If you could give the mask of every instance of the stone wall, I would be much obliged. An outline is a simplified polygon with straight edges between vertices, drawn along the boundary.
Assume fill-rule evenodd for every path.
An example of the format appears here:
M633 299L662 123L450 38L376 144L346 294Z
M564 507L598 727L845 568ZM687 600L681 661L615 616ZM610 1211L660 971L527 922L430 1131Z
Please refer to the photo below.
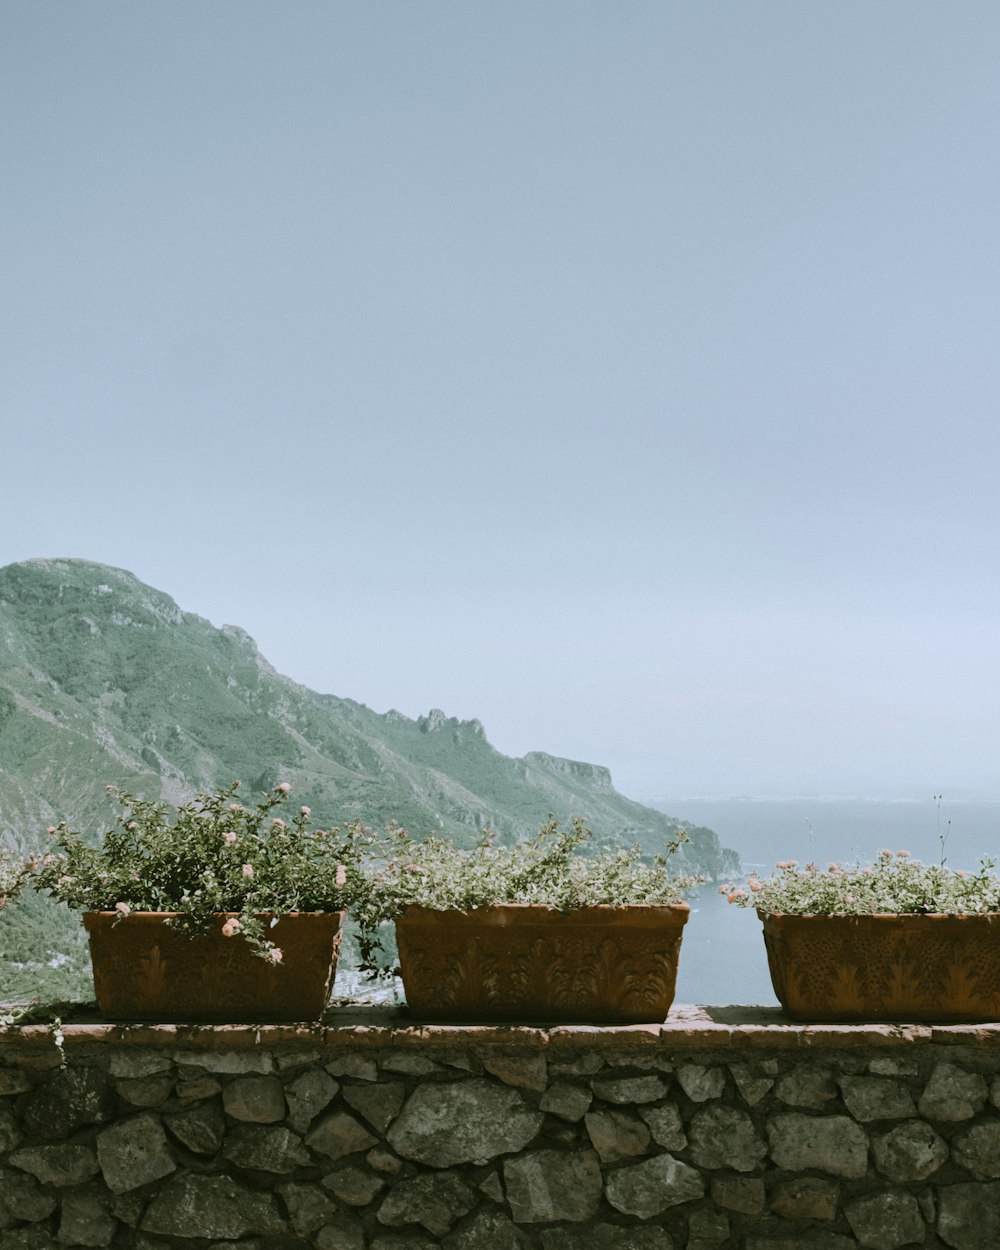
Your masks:
M780 1011L676 1008L664 1026L527 1028L414 1026L397 1010L344 1009L316 1027L113 1026L96 1022L0 1029L0 1250L87 1246L175 1250L529 1250L782 1250L940 1246L963 1250L996 1250L1000 1241L1000 1026L802 1026L785 1023Z

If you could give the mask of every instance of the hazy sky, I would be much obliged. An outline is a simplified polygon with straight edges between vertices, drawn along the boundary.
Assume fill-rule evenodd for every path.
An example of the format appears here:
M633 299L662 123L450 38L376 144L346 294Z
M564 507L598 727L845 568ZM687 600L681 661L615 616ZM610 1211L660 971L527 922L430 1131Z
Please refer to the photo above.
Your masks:
M1000 793L1000 663L998 657L1000 510L1000 9L993 0L788 3L339 0L0 1L0 401L3 419L0 565L34 556L77 556L127 568L216 624L242 624L281 671L314 688L416 716L433 706L484 722L490 741L510 755L536 749L609 764L619 789L638 797L749 793Z

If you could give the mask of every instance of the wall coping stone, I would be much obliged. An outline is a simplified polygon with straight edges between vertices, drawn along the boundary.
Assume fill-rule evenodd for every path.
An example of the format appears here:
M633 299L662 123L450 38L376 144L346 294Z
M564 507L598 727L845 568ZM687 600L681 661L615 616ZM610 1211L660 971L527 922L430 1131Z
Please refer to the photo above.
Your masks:
M721 1007L675 1004L663 1024L617 1025L550 1025L433 1024L411 1021L407 1009L395 1006L351 1006L331 1008L316 1024L142 1024L108 1023L93 1009L83 1009L62 1020L58 1034L50 1024L11 1025L0 1028L0 1059L7 1048L55 1051L91 1044L155 1046L188 1049L232 1050L254 1048L345 1050L361 1048L512 1047L549 1051L591 1049L680 1049L737 1052L782 1049L898 1048L919 1045L1000 1047L1000 1023L934 1025L905 1023L819 1024L792 1022L776 1007Z

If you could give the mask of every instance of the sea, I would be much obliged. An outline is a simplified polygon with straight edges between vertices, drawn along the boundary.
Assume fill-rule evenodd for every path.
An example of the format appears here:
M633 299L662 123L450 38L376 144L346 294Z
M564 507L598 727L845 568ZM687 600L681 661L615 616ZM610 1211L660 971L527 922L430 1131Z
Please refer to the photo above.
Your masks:
M975 869L984 857L1000 861L1000 800L899 799L813 798L739 798L709 799L670 797L645 802L685 822L714 829L724 846L735 848L743 860L744 874L753 869L766 875L780 858L825 865L829 862L870 862L883 848L906 851L926 863L945 861L950 868ZM684 932L675 1002L709 1005L777 1005L767 967L760 922L753 910L729 905L716 887L706 887L690 898L692 913Z

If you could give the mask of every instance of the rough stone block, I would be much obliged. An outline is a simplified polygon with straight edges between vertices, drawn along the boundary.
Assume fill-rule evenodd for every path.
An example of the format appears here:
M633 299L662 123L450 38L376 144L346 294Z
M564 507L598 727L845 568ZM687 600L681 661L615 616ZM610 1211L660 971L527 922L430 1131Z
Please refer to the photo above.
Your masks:
M280 1215L273 1195L248 1188L229 1177L220 1175L182 1174L172 1178L157 1191L143 1217L141 1227L146 1232L171 1237L220 1239L227 1238L236 1239L253 1234L272 1235L287 1231L287 1227Z
M560 1220L582 1222L593 1218L600 1204L602 1183L600 1166L597 1154L590 1150L574 1151L539 1150L505 1161L503 1170L507 1197L515 1223L539 1223Z
M299 1236L307 1237L333 1221L337 1209L336 1204L317 1185L292 1182L277 1185L276 1190L284 1203L293 1229Z
M23 1112L24 1128L29 1135L47 1140L65 1139L86 1125L104 1122L111 1118L113 1111L113 1098L106 1076L98 1070L84 1067L68 1067L59 1070L43 1083L37 1086L27 1095Z
M186 1149L198 1155L209 1156L216 1154L221 1147L225 1131L225 1118L220 1107L214 1102L193 1107L189 1110L167 1115L163 1121L167 1129Z
M36 1222L46 1219L56 1208L57 1202L55 1196L43 1189L35 1178L22 1172L6 1170L0 1170L0 1207L16 1220Z
M250 1075L236 1079L225 1085L222 1090L224 1111L232 1118L244 1122L263 1124L274 1124L284 1119L287 1110L284 1089L280 1078L271 1075L261 1076Z
M190 1102L201 1101L212 1097L221 1091L221 1083L213 1077L205 1075L200 1075L177 1080L174 1091L175 1096L179 1101Z
M327 1073L335 1077L345 1076L359 1080L374 1081L378 1078L378 1069L376 1064L372 1059L359 1055L348 1054L340 1056L324 1065Z
M95 1151L86 1145L68 1144L28 1147L17 1151L8 1158L12 1166L30 1173L45 1184L57 1187L66 1187L81 1184L99 1172L99 1165Z
M936 1065L918 1103L920 1114L932 1120L955 1122L970 1118L978 1112L985 1103L988 1091L985 1079L977 1073L969 1073L951 1062L941 1062Z
M527 1108L515 1090L479 1078L460 1082L419 1086L409 1098L387 1134L387 1142L402 1157L437 1167L446 1167L468 1162L485 1163L498 1155L521 1150L536 1136L544 1120L544 1113Z
M357 1152L366 1150L378 1144L378 1140L351 1115L342 1111L334 1111L325 1117L305 1138L306 1146L335 1160Z
M78 1192L67 1194L63 1199L57 1235L57 1240L63 1245L78 1247L105 1247L111 1244L118 1223L96 1195Z
M687 1138L679 1108L675 1104L667 1103L657 1107L639 1107L639 1114L649 1127L654 1141L667 1150L673 1152L685 1149L687 1145Z
M115 1089L122 1098L134 1106L142 1108L152 1108L160 1105L169 1097L174 1082L169 1073L155 1076L116 1080Z
M330 1224L325 1226L316 1234L314 1242L316 1250L364 1250L365 1238L361 1227L358 1223L339 1217L336 1224Z
M699 1107L694 1113L688 1127L688 1135L691 1159L697 1166L713 1170L723 1168L744 1172L753 1171L767 1154L767 1146L756 1130L749 1116L740 1108L720 1104Z
M632 1114L614 1110L603 1110L588 1113L584 1118L587 1132L591 1142L604 1164L645 1154L650 1144L650 1131L646 1124Z
M746 1064L731 1064L729 1067L738 1091L745 1102L750 1106L756 1106L765 1098L775 1084L774 1078L763 1073Z
M274 1069L274 1057L270 1051L256 1048L236 1051L207 1050L201 1051L183 1051L175 1053L174 1058L178 1064L201 1068L209 1072L226 1075L261 1074L270 1074Z
M915 1115L916 1111L909 1089L900 1081L884 1077L860 1075L842 1078L839 1083L844 1102L852 1116L862 1123L890 1119L904 1119Z
M837 1089L832 1070L826 1067L807 1064L799 1064L791 1071L780 1077L774 1084L774 1093L778 1099L788 1105L817 1108L836 1097Z
M20 1094L30 1088L31 1083L25 1072L16 1068L0 1068L0 1096L8 1096Z
M767 1126L771 1157L777 1166L792 1172L814 1169L851 1179L863 1178L867 1171L868 1140L857 1123L845 1116L810 1116L800 1113L785 1113L773 1116Z
M770 1203L770 1210L786 1219L803 1220L832 1220L836 1218L840 1190L840 1186L837 1182L815 1177L802 1177L782 1182L775 1187Z
M406 1050L386 1053L381 1059L382 1071L415 1076L424 1076L436 1070L437 1066L434 1062L425 1056Z
M1000 1121L994 1118L976 1125L953 1138L951 1142L951 1150L954 1161L971 1173L976 1179L983 1180L1000 1178Z
M145 1114L116 1124L102 1131L96 1139L97 1156L106 1184L115 1193L123 1193L162 1178L177 1169L162 1126L154 1116Z
M222 1152L223 1156L242 1169L278 1174L289 1174L299 1167L308 1166L312 1161L299 1136L283 1125L253 1125L245 1124L230 1130L226 1135Z
M711 1197L717 1206L743 1214L756 1215L763 1211L765 1202L765 1189L763 1180L758 1177L730 1176L720 1176L711 1178L710 1187Z
M566 1081L556 1081L542 1096L539 1102L539 1108L569 1122L579 1121L590 1107L592 1100L592 1093L583 1087Z
M920 1120L911 1120L899 1125L887 1133L875 1136L872 1141L872 1156L876 1169L897 1184L906 1184L926 1179L944 1164L949 1154L948 1145L932 1126Z
M995 1250L1000 1243L1000 1182L975 1183L971 1182L938 1187L938 1232L942 1240L955 1250Z
M596 1078L590 1083L595 1096L607 1102L618 1104L639 1104L656 1102L665 1097L669 1089L668 1082L662 1077L655 1074L639 1077L608 1077Z
M725 1071L720 1067L709 1067L693 1063L678 1065L676 1072L677 1079L682 1089L689 1099L694 1102L701 1102L720 1097L725 1087Z
M920 1245L924 1243L925 1225L915 1198L911 1194L894 1191L884 1191L848 1204L845 1210L846 1217L859 1244L867 1250L895 1250L906 1245Z
M305 1133L317 1115L326 1108L339 1091L339 1085L326 1071L318 1067L311 1067L296 1076L285 1088L285 1096L288 1108L288 1124L298 1132Z
M402 1081L387 1081L372 1085L345 1086L342 1093L343 1100L361 1115L377 1131L383 1134L399 1113L406 1095L406 1087Z
M507 1056L500 1053L483 1054L482 1061L483 1068L506 1084L539 1092L545 1090L548 1082L547 1063L542 1055L518 1056Z
M110 1055L109 1070L113 1077L131 1079L141 1078L170 1071L172 1064L170 1056L163 1052L129 1049L117 1049Z
M693 1168L666 1153L636 1164L622 1167L609 1173L605 1183L605 1191L608 1202L619 1211L645 1219L649 1219L672 1207L704 1196L704 1183L700 1174Z
M328 1174L322 1178L322 1185L344 1204L357 1207L368 1206L385 1187L386 1182L383 1177L375 1175L363 1168L350 1166Z
M465 1228L455 1231L441 1242L445 1250L524 1250L527 1243L524 1234L502 1213L491 1211L481 1211L476 1214Z
M378 1209L377 1218L383 1224L394 1226L418 1223L434 1236L442 1237L450 1230L459 1218L473 1209L476 1204L475 1194L456 1175L444 1173L422 1175L399 1182L393 1187Z
M689 1220L689 1233L686 1250L717 1250L728 1240L730 1231L728 1218L723 1213L706 1209L693 1211Z
M624 1227L603 1223L598 1223L585 1229L546 1229L541 1231L542 1250L674 1250L675 1244L668 1233L662 1227Z

